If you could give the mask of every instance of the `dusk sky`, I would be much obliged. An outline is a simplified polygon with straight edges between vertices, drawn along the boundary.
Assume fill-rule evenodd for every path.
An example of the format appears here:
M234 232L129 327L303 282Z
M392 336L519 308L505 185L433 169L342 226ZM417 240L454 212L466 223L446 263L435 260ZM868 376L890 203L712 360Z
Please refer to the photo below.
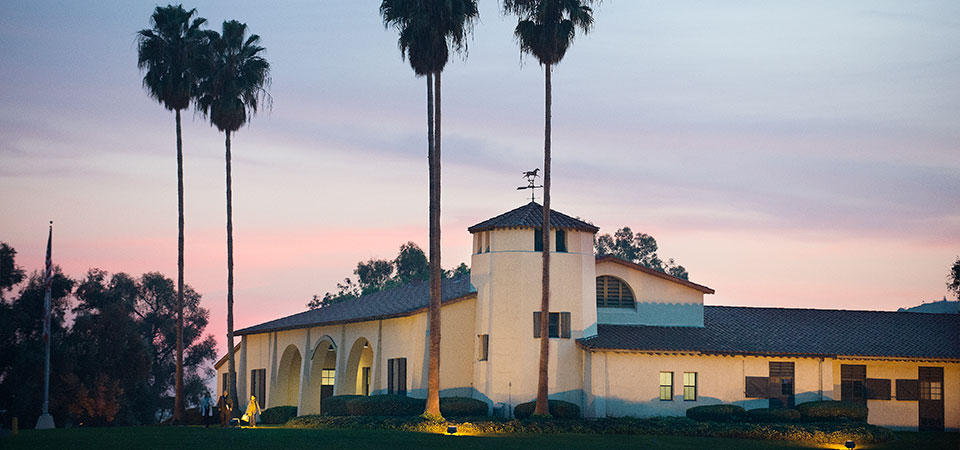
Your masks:
M625 225L656 237L662 256L686 266L692 281L715 289L707 304L889 310L943 298L947 272L960 250L960 1L651 1L610 0L595 9L595 30L577 40L553 75L553 209L594 222L605 234ZM233 136L233 169L237 329L302 311L312 295L334 290L360 259L394 257L401 243L412 241L427 249L427 185L425 84L399 56L396 30L383 28L376 0L284 2L198 1L187 4L218 29L222 20L237 19L261 36L272 71L272 106ZM75 279L93 267L136 275L155 270L177 278L176 153L174 115L146 95L136 63L135 31L146 27L156 3L100 0L95 2L4 1L0 24L0 240L16 248L18 264L29 272L42 268L48 220L54 220L54 262ZM448 268L471 259L468 226L527 203L520 172L543 166L543 70L534 59L521 56L512 34L517 18L500 15L498 2L482 0L467 59L453 58L443 74L443 265ZM223 135L191 111L184 114L186 282L201 292L222 355L225 341L226 252Z

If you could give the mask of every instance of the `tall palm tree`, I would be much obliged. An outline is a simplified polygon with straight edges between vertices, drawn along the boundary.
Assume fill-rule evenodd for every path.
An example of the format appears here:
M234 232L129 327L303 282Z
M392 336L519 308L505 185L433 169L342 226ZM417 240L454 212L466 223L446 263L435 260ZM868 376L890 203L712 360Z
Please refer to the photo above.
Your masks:
M440 251L441 135L441 74L448 60L450 47L459 52L465 52L467 45L466 39L479 15L476 0L383 0L379 9L386 27L394 26L399 33L398 45L402 56L408 60L416 75L426 77L427 91L428 158L429 172L429 266L430 280L428 393L426 401L425 414L434 417L440 417L439 400L441 282L442 278Z
M534 414L549 415L548 404L549 306L550 266L550 214L551 162L552 67L560 62L574 39L577 28L585 33L589 32L593 24L592 10L590 6L595 0L504 0L503 7L505 12L518 15L518 22L514 34L520 45L521 52L533 55L545 69L545 103L544 182L542 228L542 281L539 370L537 396Z
M191 21L196 13L196 9L186 10L180 5L157 6L150 20L152 28L140 30L137 34L138 54L138 67L145 72L143 86L149 95L169 110L175 111L177 156L178 218L178 286L177 292L176 357L174 423L180 423L184 413L183 388L183 302L184 280L184 210L181 117L181 110L187 108L195 95L198 84L197 64L206 44L206 36L200 28L207 20L198 16Z
M232 183L231 172L231 135L246 123L264 104L269 107L270 97L266 90L270 83L269 71L271 66L262 55L265 50L260 44L260 37L255 34L247 36L247 25L231 19L222 23L222 32L208 31L210 48L199 88L197 107L213 126L225 133L226 189L226 212L228 288L227 295L227 338L229 394L235 405L240 405L237 392L233 337L233 290L234 286L233 263ZM234 415L238 415L242 408L234 408Z

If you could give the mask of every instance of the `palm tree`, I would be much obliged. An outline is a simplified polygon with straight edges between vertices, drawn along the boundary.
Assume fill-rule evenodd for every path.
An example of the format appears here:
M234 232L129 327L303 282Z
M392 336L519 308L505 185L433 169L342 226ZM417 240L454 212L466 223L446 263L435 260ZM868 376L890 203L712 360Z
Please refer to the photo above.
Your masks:
M402 56L408 60L416 75L426 77L427 91L428 158L429 172L429 267L430 279L428 392L426 402L425 415L439 418L440 317L442 275L440 255L441 131L441 75L449 56L449 45L457 52L466 52L466 39L479 15L476 0L383 0L379 9L386 27L394 26L399 33L398 45Z
M542 285L540 333L541 339L537 396L534 414L549 415L548 404L549 309L550 263L550 214L551 162L551 125L552 91L551 79L552 67L560 62L573 41L577 28L585 33L589 32L593 23L591 4L594 0L504 0L504 12L518 15L518 23L514 32L522 52L532 54L545 68L545 106L544 181L542 228Z
M200 83L197 107L213 126L225 133L227 244L228 289L227 294L227 338L229 394L235 405L239 405L236 383L235 361L233 349L233 289L234 285L233 268L232 182L231 175L231 134L247 123L248 119L255 115L264 102L269 106L270 98L266 90L270 82L269 74L270 66L261 54L266 50L259 45L260 37L254 33L247 38L247 25L231 19L222 23L222 32L208 31L210 48L204 68L204 75ZM234 415L238 414L241 408L234 408Z
M181 110L187 108L194 97L198 84L197 63L206 43L205 35L199 28L207 20L199 17L190 20L196 13L196 9L186 10L180 5L157 6L150 20L152 28L140 30L137 35L139 69L146 72L143 79L143 86L149 95L169 110L175 111L177 156L178 218L178 287L177 292L176 357L174 423L180 423L184 413L183 390L183 302L184 280L184 210L181 117Z

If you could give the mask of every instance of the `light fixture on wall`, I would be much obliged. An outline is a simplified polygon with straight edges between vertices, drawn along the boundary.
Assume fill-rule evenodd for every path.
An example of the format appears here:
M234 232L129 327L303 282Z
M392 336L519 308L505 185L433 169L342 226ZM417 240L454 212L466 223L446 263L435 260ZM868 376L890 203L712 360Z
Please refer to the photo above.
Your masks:
M335 350L333 346L331 344L328 349L328 352L334 352Z
M363 349L368 349L369 347L369 343L367 342L365 342L363 346Z

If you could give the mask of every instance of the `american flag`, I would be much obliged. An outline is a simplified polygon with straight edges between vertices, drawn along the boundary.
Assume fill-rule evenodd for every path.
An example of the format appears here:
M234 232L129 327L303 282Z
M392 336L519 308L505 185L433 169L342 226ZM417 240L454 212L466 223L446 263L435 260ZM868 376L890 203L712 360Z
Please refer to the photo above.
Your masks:
M53 272L52 259L52 221L51 223L49 231L46 253L44 287L45 287L44 308L43 339L46 344L50 337L51 301L51 289Z

